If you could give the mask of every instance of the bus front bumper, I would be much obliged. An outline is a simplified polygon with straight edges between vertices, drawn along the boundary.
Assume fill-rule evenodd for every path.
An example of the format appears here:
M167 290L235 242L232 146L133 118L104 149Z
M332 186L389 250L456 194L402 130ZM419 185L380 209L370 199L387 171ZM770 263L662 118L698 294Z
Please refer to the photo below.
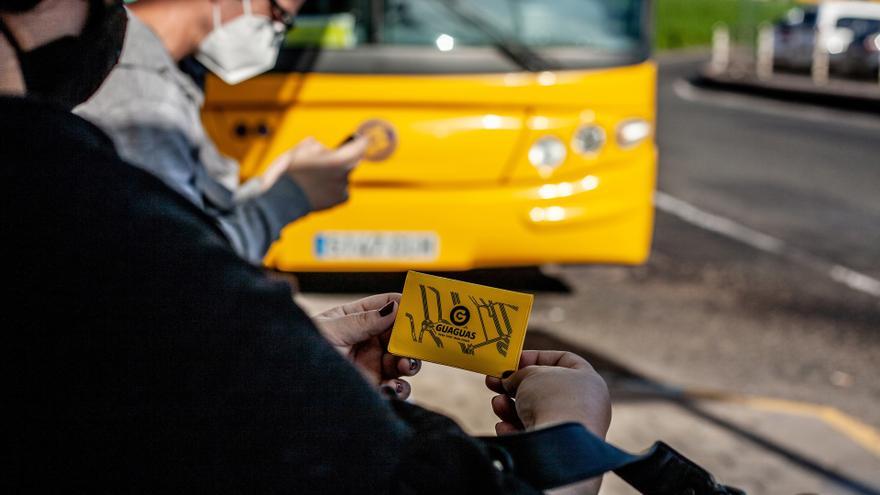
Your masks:
M656 174L656 153L651 152L625 163L609 163L598 166L589 174L540 183L444 188L423 185L384 187L362 186L352 188L350 202L331 210L313 214L287 227L266 258L266 266L283 271L390 271L411 270L453 271L489 267L525 266L549 263L588 263L639 264L646 260L650 251L653 228L653 198Z

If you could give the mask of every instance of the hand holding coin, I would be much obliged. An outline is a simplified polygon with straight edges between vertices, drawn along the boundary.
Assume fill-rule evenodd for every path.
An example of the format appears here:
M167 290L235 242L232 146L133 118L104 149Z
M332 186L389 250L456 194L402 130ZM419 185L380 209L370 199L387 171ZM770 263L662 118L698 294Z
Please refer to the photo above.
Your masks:
M344 145L358 137L365 137L369 140L363 160L373 162L379 162L387 160L393 155L397 148L399 142L397 132L393 125L386 121L378 119L372 119L364 122L359 126L355 133L348 137L340 146Z
M292 157L302 155L303 147L311 149L306 154L313 158L323 155L333 161L335 152L345 152L339 150L361 136L368 140L366 148L360 159L371 162L380 162L389 159L397 149L398 141L397 131L391 123L378 119L371 119L364 122L344 141L334 150L324 148L314 149L320 145L312 139L306 139L296 147L278 158L263 175L252 178L234 191L234 198L237 203L242 203L263 194L274 185L280 175L285 171L297 174L298 183L302 186L313 178L318 181L319 185L326 186L328 181L320 175L330 167L323 166L318 170L322 173L309 173L306 169L310 169L310 162L315 161L307 159L293 160ZM317 202L321 209L332 206L348 198L346 193L337 199ZM335 180L346 185L343 190L347 191L348 169L344 176L345 181ZM293 167L292 162L300 162L299 166ZM322 162L327 160L317 160Z

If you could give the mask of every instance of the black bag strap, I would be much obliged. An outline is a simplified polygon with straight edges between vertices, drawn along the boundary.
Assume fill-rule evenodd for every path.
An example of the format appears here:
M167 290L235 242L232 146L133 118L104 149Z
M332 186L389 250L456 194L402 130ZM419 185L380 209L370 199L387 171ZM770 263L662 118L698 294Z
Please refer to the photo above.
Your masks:
M582 424L568 423L533 432L496 437L480 438L488 447L501 469L511 471L538 489L545 490L560 487L599 476L611 470L641 493L655 495L744 495L743 491L718 484L709 473L664 443L659 442L646 452L640 455L630 454L604 441L591 433Z

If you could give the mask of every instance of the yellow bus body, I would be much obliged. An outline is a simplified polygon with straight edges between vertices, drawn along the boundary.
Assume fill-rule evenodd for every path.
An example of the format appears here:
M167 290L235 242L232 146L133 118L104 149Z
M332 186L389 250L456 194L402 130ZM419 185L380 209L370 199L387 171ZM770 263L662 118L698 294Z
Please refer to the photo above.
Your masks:
M657 66L650 61L633 65L592 70L468 75L360 75L313 73L271 73L231 88L212 76L206 83L207 101L202 118L222 151L240 161L243 180L261 172L276 157L309 135L330 146L340 143L363 121L377 117L392 123L399 133L400 147L388 162L361 164L351 177L350 200L339 208L311 214L287 227L264 261L268 267L284 271L390 271L414 269L439 271L559 263L640 264L649 254L653 229L653 198L658 154L653 136L626 149L615 139L620 124L633 119L642 119L655 127ZM316 249L316 238L329 234L379 235L412 233L437 238L436 251L428 257L321 257ZM540 170L529 162L529 149L537 140L554 135L569 147L564 163L551 170ZM577 130L588 123L603 127L608 143L594 155L577 154L571 144Z

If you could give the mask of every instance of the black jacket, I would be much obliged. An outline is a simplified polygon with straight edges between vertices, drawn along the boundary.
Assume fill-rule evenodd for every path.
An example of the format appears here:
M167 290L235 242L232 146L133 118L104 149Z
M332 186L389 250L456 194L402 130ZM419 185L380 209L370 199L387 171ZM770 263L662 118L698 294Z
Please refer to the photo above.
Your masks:
M4 410L13 412L4 423L4 477L7 493L44 492L48 489L92 493L433 493L504 493L533 491L520 481L495 469L484 444L467 436L447 419L407 406L390 407L318 333L308 317L291 301L289 286L268 280L261 272L238 258L208 217L150 175L120 161L106 136L91 124L52 106L15 98L0 98L0 204L6 301L3 312L2 381Z

